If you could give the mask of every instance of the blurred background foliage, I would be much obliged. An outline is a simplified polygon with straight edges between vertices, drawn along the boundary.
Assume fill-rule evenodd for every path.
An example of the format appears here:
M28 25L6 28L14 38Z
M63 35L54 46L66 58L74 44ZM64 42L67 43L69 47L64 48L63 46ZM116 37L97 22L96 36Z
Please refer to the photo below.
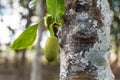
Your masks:
M111 67L113 71L114 75L115 73L116 80L120 80L120 0L109 0L111 10L114 12L113 21L111 27L111 51L110 49L111 53L111 59L110 57L111 61Z
M31 1L33 0L0 0L0 80L30 80L31 77L32 65L36 51L36 46L35 48L36 42L35 42L33 46L23 50L18 50L14 51L14 50L10 48L11 44L16 37L32 23L36 22L39 18L40 17L36 12L40 10L35 8L37 4L35 3L34 5ZM111 54L110 57L111 67L115 75L116 79L116 80L120 80L120 0L109 0L111 10L115 13L114 14L113 21L111 27L111 46L110 50ZM39 59L41 66L41 73L42 79L40 80L58 80L59 76L59 56L58 58L55 62L51 63L48 63L43 55L42 51ZM43 30L41 34L42 34L40 45L41 46L41 50L43 49L45 42L49 35L48 33L49 32L44 29L41 30Z

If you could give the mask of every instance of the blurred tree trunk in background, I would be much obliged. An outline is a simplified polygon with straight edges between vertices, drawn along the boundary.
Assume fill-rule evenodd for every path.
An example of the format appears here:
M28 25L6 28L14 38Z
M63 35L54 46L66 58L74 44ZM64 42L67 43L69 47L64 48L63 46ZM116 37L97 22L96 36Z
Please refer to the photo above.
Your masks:
M41 69L40 58L42 51L40 45L41 40L42 36L42 34L45 28L44 27L43 23L42 22L39 26L38 31L38 36L36 46L36 52L33 62L31 76L31 80L42 80L41 75ZM38 15L40 19L43 18L46 12L46 6L45 8L46 4L45 6L45 0L38 0L37 4L38 2L37 7L36 11L37 9L36 14Z
M120 78L120 74L119 76L120 72L120 49L119 51L120 47L120 19L118 17L114 16L114 18L111 31L111 35L113 36L114 34L115 42L116 49L115 47L116 60L111 64L111 69L112 67L113 72L115 75L116 80L119 80ZM114 44L113 43L113 45L114 45Z
M16 80L21 80L21 76L23 80L26 80L26 76L27 72L26 74L27 71L25 70L27 66L26 65L26 49L22 49L24 50L20 50L16 51L16 54L19 55L21 54L20 62L16 62L17 65L19 63L18 67L19 65L18 70L18 71L17 75ZM25 28L29 27L29 26L31 23L31 18L33 13L31 9L29 9L28 4L29 6L29 2L32 0L27 0L26 8L28 9L28 15L26 17L27 22L25 26ZM24 16L23 15L23 17L24 17ZM20 77L20 78L19 79L19 77Z
M115 50L116 58L116 59L111 65L113 72L115 75L116 80L119 80L120 78L120 0L109 0L111 8L112 9L114 13L114 17L113 22L111 28L111 33L112 37L114 37L115 44L113 44L111 45L114 46L115 45L115 48L112 48Z
M115 51L116 57L116 59L111 65L112 70L115 76L115 80L119 80L120 78L120 51L119 53L120 49L119 51L120 45L120 33L118 34L116 34L115 37L115 41L116 45L115 43L116 47ZM120 27L120 26L119 25L119 27Z
M65 2L66 7L66 11L63 17L65 22L64 23L64 27L63 27L59 30L58 35L61 47L61 56L60 54L61 59L60 78L60 80L114 80L114 76L112 72L111 72L109 60L109 51L110 45L109 47L110 41L110 26L112 22L112 18L113 14L112 11L110 11L109 5L107 0L64 0Z

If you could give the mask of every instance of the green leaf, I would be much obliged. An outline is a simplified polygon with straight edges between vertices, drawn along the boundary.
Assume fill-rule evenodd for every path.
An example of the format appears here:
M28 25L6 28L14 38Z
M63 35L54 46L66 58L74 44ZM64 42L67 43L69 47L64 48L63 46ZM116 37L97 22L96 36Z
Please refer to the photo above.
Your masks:
M48 13L52 15L55 20L55 21L59 21L60 20L62 15L64 14L65 10L64 0L46 0L47 8Z
M26 29L13 43L12 46L13 49L18 50L26 48L32 45L34 42L36 38L37 28L38 28L38 24L35 24L31 26Z
M57 0L58 2L57 12L56 10L57 14L57 18L60 19L61 19L62 15L64 14L65 10L64 0Z

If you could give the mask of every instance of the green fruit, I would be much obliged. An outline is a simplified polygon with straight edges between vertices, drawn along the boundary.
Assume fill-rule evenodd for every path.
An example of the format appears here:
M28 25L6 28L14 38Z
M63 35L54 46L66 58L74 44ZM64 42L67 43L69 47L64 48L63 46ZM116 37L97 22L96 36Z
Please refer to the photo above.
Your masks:
M45 45L44 52L46 59L50 62L52 62L56 59L59 52L59 48L58 39L54 36L52 36L48 38Z

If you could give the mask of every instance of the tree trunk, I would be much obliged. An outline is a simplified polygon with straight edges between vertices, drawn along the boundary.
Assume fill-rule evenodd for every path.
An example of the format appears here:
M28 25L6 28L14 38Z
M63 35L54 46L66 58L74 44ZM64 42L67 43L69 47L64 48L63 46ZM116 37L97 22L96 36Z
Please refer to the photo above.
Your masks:
M42 50L41 52L40 42L42 37L42 33L44 30L44 26L42 22L39 26L38 31L38 35L36 47L36 52L33 62L31 76L31 80L42 80L41 75L41 71L40 58L41 54ZM38 0L37 9L37 10L36 14L41 17L40 18L40 19L44 17L46 11L45 4L45 0Z
M66 11L63 17L64 19L64 27L63 27L60 29L59 30L58 35L61 48L61 52L60 57L61 57L60 80L114 80L114 76L112 72L111 71L109 61L110 35L110 27L112 20L113 13L110 10L109 5L107 0L65 0L66 10Z
M26 74L27 71L25 70L27 66L26 65L26 50L28 49L24 49L20 50L17 50L15 54L18 56L19 55L21 55L21 59L20 60L19 65L18 65L18 61L16 61L16 65L18 66L19 66L18 72L17 75L16 80L22 80L20 79L25 80L26 80L27 77L26 76L27 72ZM25 28L29 27L30 23L31 23L31 19L30 19L32 16L33 12L27 7L28 11L28 15L26 16L27 18L26 17L27 22L25 26ZM28 0L26 5L29 5L27 4L31 1L29 0ZM22 17L23 17L23 16L22 15Z

